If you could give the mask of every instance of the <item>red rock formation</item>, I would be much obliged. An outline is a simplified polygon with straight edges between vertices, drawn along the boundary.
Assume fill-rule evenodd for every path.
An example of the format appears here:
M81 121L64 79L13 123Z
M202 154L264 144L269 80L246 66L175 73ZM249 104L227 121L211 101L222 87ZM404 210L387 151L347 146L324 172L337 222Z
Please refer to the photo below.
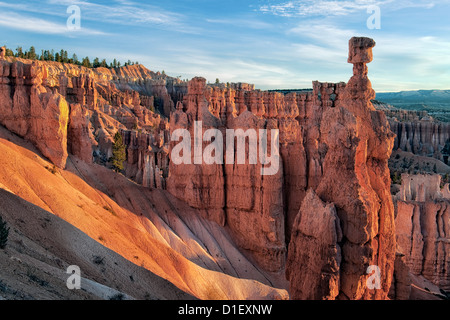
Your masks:
M292 236L288 252L286 277L291 281L290 299L310 299L308 300L334 299L339 295L340 287L339 283L340 279L341 249L339 243L342 239L342 233L339 219L337 215L335 206L332 204L326 204L310 189L303 201L299 212L292 226Z
M70 104L70 110L68 132L68 152L76 156L87 163L93 163L93 146L95 147L97 143L94 138L91 131L90 115L88 110L84 107L78 104Z
M2 46L1 48L0 46L0 60L5 60L6 51L6 47Z
M375 96L367 75L367 63L372 60L372 48L375 44L373 40L366 38L351 38L350 43L349 62L354 64L354 74L343 91L342 85L338 85L340 99L334 103L325 103L331 94L328 90L321 90L323 98L320 107L313 100L313 105L306 106L306 116L307 134L306 151L308 155L309 169L308 186L314 189L318 197L323 201L334 204L341 223L343 237L340 243L342 260L339 271L339 293L337 298L363 299L386 299L391 283L395 256L394 219L392 202L389 191L390 181L387 163L392 147L394 137L389 129L387 121L383 113L375 111L370 101ZM291 292L298 292L305 280L300 274L297 279L293 275L305 261L292 259L286 267L290 282ZM369 265L378 265L381 273L381 290L369 290L366 285L366 270ZM300 250L295 247L297 240L293 232L289 250ZM322 292L322 298L334 296L330 293ZM321 254L317 252L316 261L323 261ZM308 298L304 294L295 298ZM302 207L308 204L302 202Z
M52 93L42 86L42 81L47 77L47 71L44 65L38 62L33 62L33 64L25 64L21 62L10 63L6 61L0 61L0 123L6 127L11 131L33 142L40 151L52 162L59 167L64 168L66 163L67 155L67 128L69 108L66 101L61 95Z
M410 270L407 265L405 255L400 253L396 253L394 268L394 272L393 279L390 292L389 293L389 298L397 300L409 300L411 295L411 283Z
M450 138L450 124L422 118L421 120L411 121L399 121L395 118L389 120L391 129L397 136L394 145L394 150L400 149L404 151L411 152L418 155L429 156L440 160L448 164L448 151L443 150Z
M449 272L450 262L450 199L445 198L445 193L440 192L440 175L426 175L412 176L403 173L401 189L396 198L396 216L395 221L398 252L405 255L405 263L412 274L423 276L445 290L450 290L450 276Z
M245 143L246 152L245 157L247 164L239 165L226 164L222 154L221 164L194 164L195 156L191 155L192 164L178 165L171 160L167 187L169 192L193 206L202 210L206 216L222 225L226 224L235 240L242 248L250 251L261 266L266 269L276 271L283 267L285 250L282 187L283 189L282 168L275 176L261 176L261 164L249 165L248 139ZM206 80L202 78L194 78L189 83L188 93L184 98L183 104L177 104L177 111L172 114L170 126L171 134L177 129L181 128L188 129L194 146L194 121L202 121L202 133L211 128L216 128L222 131L225 146L225 129L241 129L245 131L249 129L277 128L277 123L275 119L269 121L250 112L246 104L246 92L232 89L215 87L211 89L206 89ZM170 151L177 144L172 142ZM241 108L238 116L236 108ZM235 151L239 147L235 144ZM203 148L208 144L203 143Z
M169 159L167 151L168 143L168 136L163 132L155 134L141 133L136 131L122 130L121 132L124 143L127 147L127 160L125 166L125 175L138 183L150 188L156 188L165 189L166 184L165 179L167 178L169 166Z
M96 70L89 70L50 62L48 75L45 68L28 69L26 65L17 66L12 76L6 62L0 62L0 102L0 123L33 141L57 163L64 158L64 151L68 144L70 152L87 162L92 161L92 152L105 163L111 155L112 136L120 129L127 147L126 175L145 186L164 188L166 183L169 192L201 211L208 218L226 227L236 243L250 254L261 268L279 273L285 269L293 299L355 299L386 298L391 284L395 257L395 246L393 205L389 190L390 182L387 165L394 139L384 114L375 110L370 102L375 96L367 75L367 63L372 60L373 39L352 37L348 62L354 64L353 75L348 84L313 82L313 92L294 92L287 94L254 90L254 86L242 83L207 87L205 78L194 78L188 84L152 73L142 67ZM168 156L178 141L167 144L177 128L187 129L190 134L190 143L194 146L196 121L202 121L201 135L210 129L219 129L225 138L226 129L279 129L280 155L279 169L274 175L261 175L261 162L250 164L249 139L245 143L245 164L224 164L224 154L221 163L207 164L198 160L193 151L190 157L191 164L168 163ZM366 286L368 265L377 265L381 272L381 289L369 290ZM69 141L65 143L64 120L69 118L69 111L63 95L70 101ZM170 125L151 111L152 106L170 116ZM38 82L46 80L46 85L61 94L53 94ZM438 243L431 236L428 246ZM202 150L211 143L203 140ZM56 114L57 122L49 117ZM234 152L240 151L236 142Z
M177 165L171 159L169 170L169 175L167 183L167 190L179 198L184 200L193 207L201 209L204 215L222 225L225 225L225 214L224 207L225 203L224 182L224 174L222 166L217 164L208 165L202 164L195 164L194 151L191 154L191 164ZM176 111L170 116L170 135L172 136L174 131L178 129L187 129L190 134L190 145L194 147L195 131L194 121L202 121L202 128L201 137L206 130L213 128L217 128L219 123L213 116L208 109L208 104L205 97L206 91L206 79L197 77L189 81L189 88L188 93L184 98L183 103L178 103ZM172 149L177 142L171 142ZM182 111L184 105L186 112Z

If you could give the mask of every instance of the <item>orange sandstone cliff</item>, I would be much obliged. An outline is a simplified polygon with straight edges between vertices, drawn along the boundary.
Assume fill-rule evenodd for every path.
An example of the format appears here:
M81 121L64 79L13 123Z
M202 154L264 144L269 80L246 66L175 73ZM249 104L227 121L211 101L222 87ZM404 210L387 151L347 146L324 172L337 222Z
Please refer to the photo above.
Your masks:
M266 285L288 288L291 299L386 299L392 282L395 258L394 208L391 196L388 163L395 137L383 112L375 110L370 101L376 96L367 75L375 42L368 38L352 38L349 43L349 63L353 64L353 75L348 83L325 83L313 81L313 91L283 93L256 90L249 84L208 85L204 78L198 77L186 82L151 72L139 65L115 69L88 69L65 64L0 60L0 123L12 132L30 141L51 162L62 169L66 167L68 156L75 161L67 168L72 170L79 159L96 188L105 187L104 177L96 176L94 168L98 164L107 166L112 153L113 135L120 130L127 149L124 174L142 187L154 191L158 189L167 209L173 207L165 202L182 201L190 207L186 221L210 221L209 228L199 230L195 236L202 237L216 229L221 238L215 240L217 247L225 238L239 248L243 255L229 263L218 258L219 267L212 269L236 277L258 279L264 286L255 285L245 292L250 298L262 286L269 297L285 298L284 292L270 289ZM268 175L260 174L268 167L259 162L250 165L249 138L244 141L245 164L215 163L175 164L170 155L177 143L170 139L176 129L187 129L194 145L196 122L202 124L202 135L209 129L218 129L225 138L227 129L278 130L280 160L276 173ZM128 191L114 188L114 198L120 204L145 216L150 206L149 197L135 198ZM186 255L193 275L198 271L192 253L179 243L176 234L164 243L170 248L158 252L160 261L166 261L163 254L171 255L170 246L181 256ZM197 297L207 297L206 289L194 288L194 282L183 278L183 274L167 275L157 266L160 275ZM367 286L368 266L377 266L380 271L380 287L372 290ZM244 269L253 264L256 271L250 274L244 273L237 263L244 257L249 260ZM247 297L234 292L220 297ZM213 249L203 247L209 260ZM146 217L156 224L159 218L151 215ZM180 220L187 209L176 213ZM115 247L126 255L123 245ZM272 138L269 133L267 144L271 146ZM223 283L234 283L227 276ZM184 237L192 233L183 228ZM153 228L142 218L147 229ZM245 282L236 282L239 289ZM151 203L158 208L161 203ZM158 230L164 235L168 230Z

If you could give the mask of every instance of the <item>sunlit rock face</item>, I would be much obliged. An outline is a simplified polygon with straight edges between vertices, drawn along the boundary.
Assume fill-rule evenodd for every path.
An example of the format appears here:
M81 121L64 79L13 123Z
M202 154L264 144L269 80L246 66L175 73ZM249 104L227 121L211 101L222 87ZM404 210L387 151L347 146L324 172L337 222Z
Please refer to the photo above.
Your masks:
M203 77L195 77L187 83L163 77L135 66L111 70L100 68L90 70L54 63L44 64L0 61L0 122L10 130L32 141L46 157L59 167L64 167L68 152L87 163L94 162L105 164L112 155L113 136L119 131L126 146L127 158L123 174L145 187L165 189L228 231L234 241L259 268L282 277L286 274L292 299L385 299L391 284L395 258L394 209L390 193L390 178L387 164L395 139L383 112L375 110L370 101L376 97L368 76L367 63L372 62L375 42L368 38L352 38L349 43L349 63L353 64L353 74L348 83L312 82L313 90L286 93L255 90L251 84L208 85ZM219 161L206 164L202 153L211 143L213 139L202 139L209 130L216 130L222 137L223 151L227 150L227 131L267 132L266 157L279 153L278 161L263 164L259 147L255 156L249 136L241 146L237 141L231 149L234 163L227 161L227 152L219 156ZM189 156L190 163L175 163L172 152L181 141L171 139L179 128L186 131L192 147L200 136L200 155L193 151ZM380 288L375 290L367 286L368 266L377 266L380 271ZM243 155L244 163L238 164L239 152ZM270 174L263 174L273 167L277 168ZM249 162L256 157L256 163Z
M342 299L383 299L387 297L393 272L395 256L394 209L389 190L390 181L387 163L391 153L394 137L383 113L375 110L370 101L375 95L367 75L367 63L372 61L372 48L376 43L370 38L352 38L349 43L349 57L348 62L354 65L352 77L344 88L340 87L341 91L337 99L330 107L322 106L314 113L316 122L312 131L315 141L306 149L307 154L311 154L311 146L316 145L314 166L315 178L312 186L316 194L322 201L335 207L343 237L330 246L336 250L329 250L330 259L324 261L322 255L318 253L316 258L308 256L310 264L316 267L316 279L330 279L328 291L316 292L315 299L335 298ZM301 290L307 278L301 277L293 281L297 266L305 263L302 254L290 258L287 267L291 290L298 293L294 298L303 299L308 297L305 289ZM371 291L366 284L367 278L366 269L372 265L379 266L381 289ZM298 230L292 233L289 251L301 252L305 230ZM330 229L339 235L339 229L331 224ZM326 267L330 261L335 261L332 268ZM297 220L302 223L302 209ZM302 202L302 208L308 206Z
M61 95L48 90L42 85L42 81L46 79L47 73L46 67L40 63L25 64L19 61L11 63L5 60L0 60L0 123L13 132L34 143L39 150L58 167L65 168L67 156L67 128L69 113L69 108L67 102Z
M208 165L203 164L179 165L170 164L168 183L168 191L205 212L207 216L228 227L236 242L250 253L263 268L272 271L287 270L287 277L290 282L292 298L343 299L382 299L387 297L392 277L395 257L394 211L389 189L390 181L387 163L391 153L394 137L383 113L375 110L370 101L375 95L367 75L367 63L372 61L373 40L366 38L351 38L349 46L349 62L354 65L353 75L348 84L313 82L313 92L297 92L286 94L236 88L205 87L204 80L192 79L182 105L171 117L170 129L185 128L192 133L196 119L203 121L203 129L216 128L220 130L273 128L279 130L280 165L278 173L272 176L260 176L258 165ZM380 267L382 288L378 290L368 290L366 269L370 264ZM313 228L320 224L326 232L336 235L326 239ZM320 290L312 291L306 288L313 283L322 285ZM313 214L311 208L321 208L322 214ZM306 267L311 268L310 273L304 271Z

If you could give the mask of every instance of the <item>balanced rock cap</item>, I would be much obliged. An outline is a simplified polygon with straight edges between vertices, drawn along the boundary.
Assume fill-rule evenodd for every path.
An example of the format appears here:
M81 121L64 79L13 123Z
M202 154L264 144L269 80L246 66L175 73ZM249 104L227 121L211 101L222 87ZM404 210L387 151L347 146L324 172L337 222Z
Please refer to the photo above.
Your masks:
M352 37L349 41L349 52L348 63L356 64L359 63L369 63L373 60L373 56L372 49L376 44L374 40L370 38L364 37Z

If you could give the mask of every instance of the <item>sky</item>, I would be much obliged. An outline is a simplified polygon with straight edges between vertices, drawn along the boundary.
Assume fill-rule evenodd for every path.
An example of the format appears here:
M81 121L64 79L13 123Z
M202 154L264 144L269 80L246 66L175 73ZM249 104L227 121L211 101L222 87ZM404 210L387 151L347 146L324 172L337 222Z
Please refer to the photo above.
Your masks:
M14 50L21 45L25 50L34 45L38 53L45 49L65 50L83 57L125 61L138 61L152 71L165 71L168 75L185 79L200 75L213 83L217 78L224 82L249 82L262 90L312 88L311 81L333 82L348 81L352 74L352 65L347 63L348 41L353 36L372 37L377 43L373 51L375 60L369 64L369 77L375 90L381 92L426 89L450 89L450 0L300 0L186 0L140 1L126 0L104 1L97 0L87 1L52 0L36 1L0 1L0 44ZM79 19L74 19L73 4L79 8Z

